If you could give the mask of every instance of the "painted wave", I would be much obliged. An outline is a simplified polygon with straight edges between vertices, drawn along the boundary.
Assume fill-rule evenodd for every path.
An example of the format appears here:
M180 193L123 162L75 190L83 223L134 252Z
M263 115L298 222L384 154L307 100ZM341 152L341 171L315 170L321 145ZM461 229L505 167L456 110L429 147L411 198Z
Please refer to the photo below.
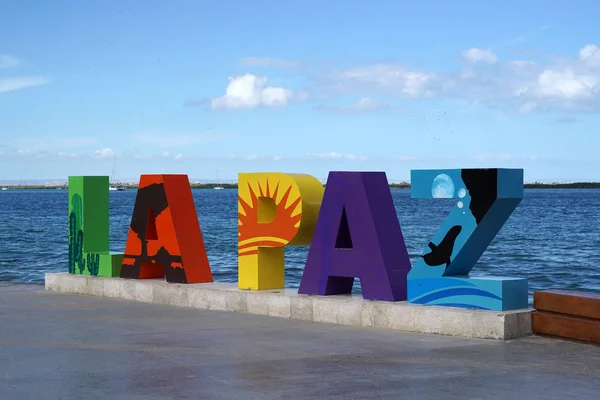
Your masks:
M481 288L465 279L441 278L427 278L421 279L409 280L409 290L410 302L416 304L454 307L489 310L502 309L502 299L496 294Z

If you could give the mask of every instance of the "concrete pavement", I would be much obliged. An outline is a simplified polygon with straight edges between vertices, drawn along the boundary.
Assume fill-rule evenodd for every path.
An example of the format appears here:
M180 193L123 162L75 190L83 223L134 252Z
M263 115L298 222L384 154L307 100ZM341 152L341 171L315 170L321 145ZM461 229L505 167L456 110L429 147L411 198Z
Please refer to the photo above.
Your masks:
M0 399L331 399L560 399L564 398L597 399L600 388L600 347L537 337L502 342L408 333L375 328L371 329L217 311L208 311L88 296L51 293L36 285L2 285L0 289Z

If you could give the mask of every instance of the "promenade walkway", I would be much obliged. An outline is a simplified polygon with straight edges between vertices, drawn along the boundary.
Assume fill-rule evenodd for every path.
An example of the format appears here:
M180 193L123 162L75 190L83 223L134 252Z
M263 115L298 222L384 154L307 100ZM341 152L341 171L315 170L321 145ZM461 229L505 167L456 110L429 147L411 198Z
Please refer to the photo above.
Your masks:
M399 399L511 399L598 399L600 395L600 347L537 337L504 342L415 334L214 311L205 311L86 296L51 293L36 285L0 285L0 399L62 399L244 399Z

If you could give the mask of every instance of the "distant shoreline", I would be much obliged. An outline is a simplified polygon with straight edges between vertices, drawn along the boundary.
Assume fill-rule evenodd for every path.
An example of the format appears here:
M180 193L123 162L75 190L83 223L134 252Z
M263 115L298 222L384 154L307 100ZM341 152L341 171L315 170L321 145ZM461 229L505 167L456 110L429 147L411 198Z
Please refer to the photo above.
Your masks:
M600 189L600 182L576 182L572 183L530 183L524 184L524 189ZM48 186L44 185L14 185L10 186L4 186L9 190L18 190L33 189L37 190L48 189L48 190L67 189L67 187L63 185L52 185ZM213 189L219 185L225 189L237 189L238 185L236 184L218 184L214 183L200 184L195 183L190 185L193 189ZM391 188L410 189L410 183L393 183L388 186ZM138 185L130 184L122 185L127 189L136 190Z

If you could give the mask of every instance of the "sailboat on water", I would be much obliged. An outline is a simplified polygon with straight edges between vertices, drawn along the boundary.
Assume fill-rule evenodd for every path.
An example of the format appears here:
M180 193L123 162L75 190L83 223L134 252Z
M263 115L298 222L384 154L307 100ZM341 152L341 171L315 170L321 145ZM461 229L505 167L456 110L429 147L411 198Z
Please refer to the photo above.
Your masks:
M214 187L214 190L223 190L224 188L221 184L219 178L219 173L217 170L217 186Z
M1 188L2 191L5 191L9 189L7 187L3 185ZM3 177L3 181L5 181L5 177Z
M127 189L121 184L116 184L114 183L114 179L116 163L116 156L115 156L112 173L111 176L109 186L109 191L124 191Z

